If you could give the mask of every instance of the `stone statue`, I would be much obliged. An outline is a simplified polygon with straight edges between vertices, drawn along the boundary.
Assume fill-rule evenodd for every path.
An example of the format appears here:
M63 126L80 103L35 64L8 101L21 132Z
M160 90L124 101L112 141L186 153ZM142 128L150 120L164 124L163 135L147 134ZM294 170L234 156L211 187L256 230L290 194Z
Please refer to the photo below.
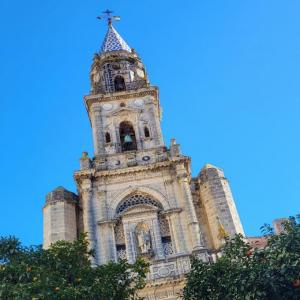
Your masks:
M135 230L136 235L138 250L139 250L139 254L150 254L152 253L151 236L150 231L147 225L143 223L139 223L136 227L136 232Z

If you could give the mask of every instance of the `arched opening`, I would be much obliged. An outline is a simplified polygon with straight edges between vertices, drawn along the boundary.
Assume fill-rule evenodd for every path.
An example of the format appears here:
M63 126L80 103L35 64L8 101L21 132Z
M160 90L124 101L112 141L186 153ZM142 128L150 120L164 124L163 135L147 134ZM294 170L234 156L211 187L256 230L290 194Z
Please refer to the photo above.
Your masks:
M140 205L144 205L151 206L156 208L160 211L163 210L161 203L157 201L150 196L146 194L142 193L136 193L126 197L123 201L120 202L116 209L116 212L117 216L118 216L130 209L136 206Z
M110 143L111 141L111 137L109 132L106 132L105 135L105 141L106 143Z
M125 259L127 258L126 247L125 237L124 232L123 223L119 220L118 220L114 227L115 239L116 244L117 258L120 259Z
M161 236L161 240L164 253L165 257L166 256L173 254L174 254L174 246L172 243L168 219L163 215L159 215L159 220Z
M114 85L115 91L125 91L126 89L124 78L121 76L119 75L115 77L114 80Z
M135 133L133 127L130 122L125 122L127 121L120 123L120 128L119 130L121 143L121 147L122 151L128 151L137 150L137 147Z
M149 138L150 136L150 132L148 127L146 125L144 128L144 134L145 138Z

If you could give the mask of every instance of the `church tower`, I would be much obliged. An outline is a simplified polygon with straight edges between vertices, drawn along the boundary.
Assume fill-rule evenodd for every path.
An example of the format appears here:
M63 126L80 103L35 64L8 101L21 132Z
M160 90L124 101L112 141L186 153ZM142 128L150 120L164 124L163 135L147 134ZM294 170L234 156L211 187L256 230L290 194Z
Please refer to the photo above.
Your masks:
M94 146L94 155L90 158L85 151L80 160L80 170L75 172L74 176L77 186L78 196L60 187L48 195L44 210L44 248L59 239L73 240L81 232L87 233L91 248L95 249L94 264L103 264L123 258L133 263L139 255L150 261L150 271L148 275L148 284L141 294L146 299L180 299L179 293L184 283L184 276L190 269L190 255L196 255L205 261L212 259L227 237L243 231L229 186L222 170L207 164L196 178L192 178L190 170L190 158L181 153L179 144L173 139L168 148L164 143L161 128L161 112L158 88L150 83L145 67L137 52L126 43L113 26L111 13L107 11L108 17L108 28L100 52L95 54L90 74L91 91L84 99L92 130Z

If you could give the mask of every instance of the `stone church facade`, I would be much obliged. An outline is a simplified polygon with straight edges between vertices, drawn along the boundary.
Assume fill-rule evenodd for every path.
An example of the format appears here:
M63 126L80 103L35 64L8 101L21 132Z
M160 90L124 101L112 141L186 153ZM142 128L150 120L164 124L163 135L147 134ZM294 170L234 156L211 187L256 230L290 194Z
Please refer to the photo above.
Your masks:
M214 258L227 235L231 236L237 233L244 233L228 182L221 169L208 164L202 169L197 177L192 177L190 169L191 159L181 153L179 144L173 139L168 147L164 144L161 126L161 111L158 88L151 84L142 61L134 49L130 48L115 29L110 18L108 28L100 53L95 54L90 74L91 91L84 99L92 130L94 145L94 155L90 158L85 151L80 160L80 169L74 173L74 177L77 187L77 195L60 187L49 193L43 210L44 218L44 247L47 248L53 242L60 240L73 241L82 232L86 232L91 246L97 252L92 264L103 264L123 258L133 263L138 256L146 258L151 264L146 288L140 294L147 299L180 299L180 291L184 284L184 276L190 269L190 256L195 255L206 261Z

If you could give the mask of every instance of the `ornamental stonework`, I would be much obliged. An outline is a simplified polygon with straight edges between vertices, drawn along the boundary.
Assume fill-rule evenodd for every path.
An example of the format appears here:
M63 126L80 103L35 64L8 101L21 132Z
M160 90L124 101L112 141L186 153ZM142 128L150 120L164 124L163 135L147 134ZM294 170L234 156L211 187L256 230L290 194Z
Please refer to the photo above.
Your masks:
M220 230L231 236L237 233L244 233L229 185L222 169L208 164L203 167L198 176L193 178L191 172L191 159L182 153L179 144L173 138L168 146L163 139L161 124L161 111L158 87L151 85L146 69L141 59L135 50L131 49L110 23L100 52L95 55L90 74L91 84L90 94L84 97L85 105L93 134L94 152L91 156L83 151L79 168L74 174L78 195L60 187L49 193L43 210L44 218L44 247L48 248L50 244L60 239L67 240L74 240L82 233L86 233L90 244L96 253L93 263L100 264L126 259L132 264L139 256L146 259L151 263L146 286L139 294L146 299L181 299L185 280L185 274L191 269L191 256L195 255L204 261L212 259L224 243Z

